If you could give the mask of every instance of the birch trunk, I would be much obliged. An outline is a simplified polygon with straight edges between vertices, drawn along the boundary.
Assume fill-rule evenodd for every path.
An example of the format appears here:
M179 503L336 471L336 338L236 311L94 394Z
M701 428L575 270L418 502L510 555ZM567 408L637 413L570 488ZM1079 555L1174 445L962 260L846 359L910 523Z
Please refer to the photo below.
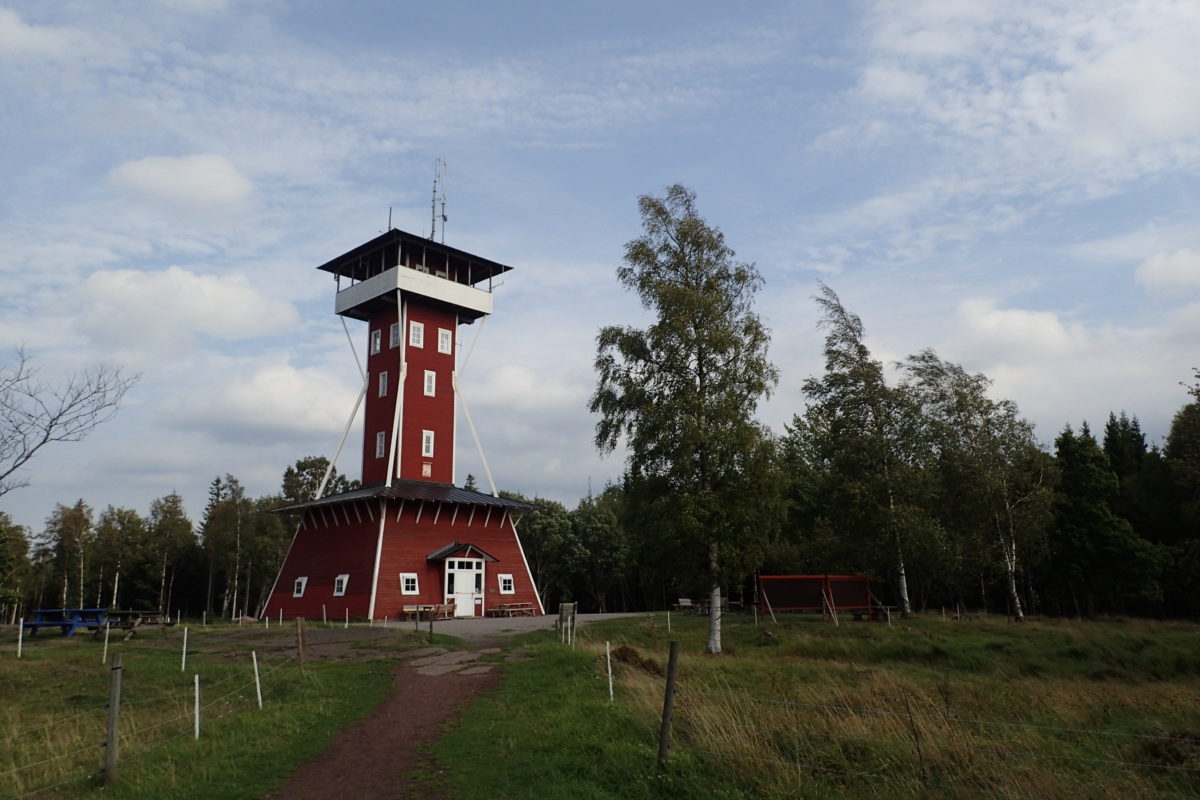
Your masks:
M712 654L721 654L721 591L719 577L719 563L718 546L715 541L710 544L709 562L712 583L710 595L710 616L709 637L706 652Z

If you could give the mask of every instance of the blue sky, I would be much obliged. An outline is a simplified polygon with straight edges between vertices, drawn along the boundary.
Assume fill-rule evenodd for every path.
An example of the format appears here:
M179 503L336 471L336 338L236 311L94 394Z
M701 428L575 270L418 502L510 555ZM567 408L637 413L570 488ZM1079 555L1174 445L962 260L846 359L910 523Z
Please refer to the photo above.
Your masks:
M0 500L16 521L39 529L57 501L147 508L152 499L177 489L198 517L210 479L228 471L257 495L276 491L283 468L305 454L332 453L358 390L358 374L332 303L332 283L314 267L383 231L390 206L397 227L427 234L434 158L447 159L447 243L512 265L461 382L499 485L571 503L621 474L621 457L599 458L591 444L594 335L602 324L644 322L638 303L614 279L624 243L640 233L635 198L680 181L696 190L701 211L766 278L757 308L773 332L772 356L783 378L759 417L778 432L803 406L800 383L822 369L813 293L824 280L863 318L874 355L889 362L925 347L995 379L994 394L1015 400L1047 444L1066 423L1101 426L1109 411L1128 410L1157 442L1186 398L1178 384L1200 360L1200 7L1192 2L416 3L230 1L0 3L0 290L0 349L24 345L48 379L103 360L142 373L120 416L83 443L47 448L29 470L31 485ZM459 433L459 479L481 471L466 431ZM338 466L357 476L357 440Z

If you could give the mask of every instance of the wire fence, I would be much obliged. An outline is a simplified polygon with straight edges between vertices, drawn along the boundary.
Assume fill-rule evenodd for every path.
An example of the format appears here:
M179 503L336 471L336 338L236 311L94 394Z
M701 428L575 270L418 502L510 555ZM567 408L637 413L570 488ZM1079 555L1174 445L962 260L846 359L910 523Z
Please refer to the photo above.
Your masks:
M120 706L123 719L120 730L119 749L122 763L137 760L195 732L194 687L192 673L222 675L209 683L201 683L200 720L207 726L232 714L257 707L256 682L260 685L265 702L283 685L269 680L281 669L298 661L295 653L279 653L258 658L258 679L246 675L250 664L225 664L199 663L187 671L186 689L165 694L157 687L152 696L137 698L138 685L135 679L126 681L122 693L133 697L121 697ZM0 770L0 796L18 799L31 798L74 784L99 778L106 748L103 730L109 704L104 703L7 732L3 740L11 753L16 743L36 739L38 734L74 725L72 741L92 740L92 744L61 749L52 755L34 758ZM123 666L131 678L136 674L137 661ZM47 735L45 745L61 746L61 736L52 741ZM163 717L163 710L177 708L179 712ZM212 694L218 686L226 690Z

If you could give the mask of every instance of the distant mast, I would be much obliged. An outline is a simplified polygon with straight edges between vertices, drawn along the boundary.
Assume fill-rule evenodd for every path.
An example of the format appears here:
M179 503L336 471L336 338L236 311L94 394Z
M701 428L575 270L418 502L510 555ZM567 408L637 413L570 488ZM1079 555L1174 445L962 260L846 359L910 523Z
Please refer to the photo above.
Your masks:
M431 224L429 240L437 241L438 222L441 221L441 243L445 244L445 224L448 220L445 210L446 202L446 197L444 188L446 164L444 157L440 156L435 160L435 169L433 183L431 203Z

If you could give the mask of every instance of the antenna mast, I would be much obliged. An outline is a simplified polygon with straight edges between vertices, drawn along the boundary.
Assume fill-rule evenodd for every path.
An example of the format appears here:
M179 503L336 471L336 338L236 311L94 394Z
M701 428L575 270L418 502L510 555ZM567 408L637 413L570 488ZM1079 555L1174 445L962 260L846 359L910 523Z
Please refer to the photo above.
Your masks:
M446 164L444 157L440 156L435 160L435 167L431 203L431 218L430 241L436 241L439 219L442 225L441 238L441 243L445 243L445 223L449 220L445 213L446 197L444 188Z

